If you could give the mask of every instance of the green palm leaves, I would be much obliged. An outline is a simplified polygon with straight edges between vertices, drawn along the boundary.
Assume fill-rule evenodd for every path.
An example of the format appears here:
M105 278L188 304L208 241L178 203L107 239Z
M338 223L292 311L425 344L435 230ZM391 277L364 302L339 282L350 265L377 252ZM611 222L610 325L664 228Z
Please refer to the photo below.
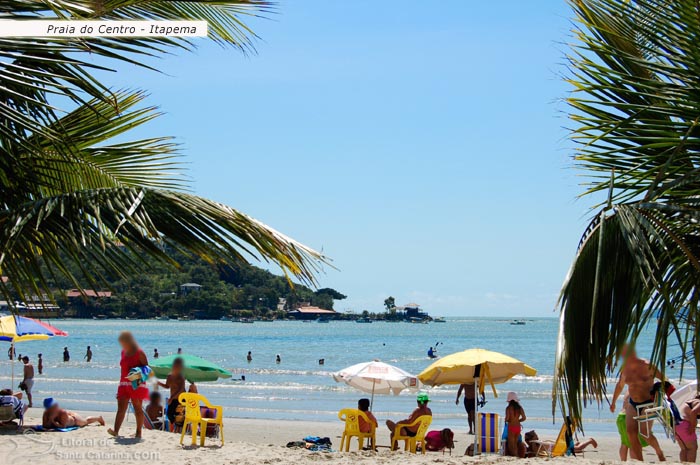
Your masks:
M79 289L84 283L101 288L102 273L123 274L137 272L146 254L168 262L167 247L198 255L213 263L258 258L276 263L287 273L309 283L325 259L319 254L233 208L191 194L180 169L176 145L168 136L131 141L128 132L158 116L157 108L144 105L144 92L107 89L91 74L115 61L140 66L140 57L160 55L170 47L191 48L188 42L177 39L0 39L0 185L2 204L0 208L0 270L11 278L10 285L0 284L0 292L9 301L13 292L23 298L26 294L48 292L53 275L67 276ZM211 39L243 51L250 50L252 34L241 18L269 11L269 3L257 0L223 2L211 1L55 1L7 0L0 19L43 18L158 19L202 19L209 22ZM68 269L67 260L82 270L78 277Z
M695 333L683 325L696 321L700 272L700 127L700 6L693 0L571 0L577 19L576 40L569 57L572 94L568 100L574 125L571 136L577 145L576 162L587 180L584 195L599 199L594 217L584 235L560 296L561 328L557 355L555 397L578 418L583 403L604 400L606 376L613 371L624 342L635 339L641 328L649 322L658 323L652 359L663 368L671 342L680 346L678 352L684 351Z

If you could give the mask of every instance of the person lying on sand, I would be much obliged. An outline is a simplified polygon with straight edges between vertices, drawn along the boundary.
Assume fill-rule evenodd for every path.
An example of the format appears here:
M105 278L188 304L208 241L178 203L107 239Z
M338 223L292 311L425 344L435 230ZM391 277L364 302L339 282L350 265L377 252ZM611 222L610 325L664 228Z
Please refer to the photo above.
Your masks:
M43 403L45 410L42 419L42 426L46 429L59 429L74 427L83 427L93 423L98 423L102 426L105 426L105 422L102 416L95 416L84 418L73 412L60 408L59 404L52 398L46 398Z

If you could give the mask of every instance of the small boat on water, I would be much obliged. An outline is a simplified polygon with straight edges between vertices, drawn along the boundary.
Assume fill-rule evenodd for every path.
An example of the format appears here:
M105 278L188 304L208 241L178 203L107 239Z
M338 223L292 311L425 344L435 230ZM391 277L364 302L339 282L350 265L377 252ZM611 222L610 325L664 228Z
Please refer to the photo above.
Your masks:
M356 323L364 323L362 324L369 323L373 323L373 319L372 321L369 317L362 317L358 319L357 318Z
M242 318L235 318L231 320L232 322L237 323L241 323L250 324L254 323L254 320L249 318L244 318L244 317Z
M514 320L509 323L512 325L526 325L526 322L523 320Z
M438 318L434 318L433 321L435 323L446 323L446 319L443 317L436 317Z
M169 321L170 319L170 317L163 315L164 316L159 316L155 318L155 320L162 321Z
M106 320L108 316L100 314L92 317L93 320Z
M319 317L321 318L316 319L315 321L318 323L328 323L331 321L327 318Z

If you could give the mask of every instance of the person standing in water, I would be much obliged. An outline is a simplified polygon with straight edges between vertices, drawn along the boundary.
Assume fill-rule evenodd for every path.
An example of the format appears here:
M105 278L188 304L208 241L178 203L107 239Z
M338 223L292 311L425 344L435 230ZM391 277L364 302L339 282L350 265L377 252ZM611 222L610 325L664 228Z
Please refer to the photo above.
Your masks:
M179 355L182 354L182 348L178 348L177 350L177 354Z
M88 363L91 362L93 354L90 346L87 346L87 349L85 357L84 357Z
M155 347L153 357L154 359L158 359L159 357L158 349L156 348Z
M70 354L68 348L69 347L64 347L63 356L63 361L66 363L70 361Z
M281 363L281 358L280 354L277 354L276 357L276 363L279 364Z
M252 362L252 353L250 350L247 354L247 360L249 363Z
M37 369L38 367L38 372L41 376L43 373L43 360L42 355L40 352L38 355Z
M461 384L458 390L455 404L459 405L461 395L464 393L464 407L467 413L468 419L469 430L468 434L473 434L475 418L476 400L476 386L473 384Z
M32 398L32 390L34 383L34 368L30 361L28 356L23 356L22 360L24 364L22 385L24 385L24 389L27 395L28 407L33 407Z
M108 430L108 433L113 436L119 436L119 432L129 407L130 401L133 406L134 414L136 421L136 432L135 437L140 439L144 422L143 402L149 399L149 391L145 383L140 384L134 388L131 381L128 379L129 373L133 368L142 368L148 366L148 361L146 356L137 343L133 335L129 331L124 331L119 336L118 340L122 348L120 364L121 370L121 374L119 386L117 392L117 411L113 428Z

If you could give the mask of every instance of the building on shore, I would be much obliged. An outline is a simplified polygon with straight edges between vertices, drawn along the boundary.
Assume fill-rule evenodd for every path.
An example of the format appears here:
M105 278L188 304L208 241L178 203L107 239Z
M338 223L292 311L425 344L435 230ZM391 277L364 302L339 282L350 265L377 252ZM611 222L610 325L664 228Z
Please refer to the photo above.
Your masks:
M398 309L403 312L404 319L409 320L425 320L430 318L430 316L420 308L420 305L416 303L408 303Z
M325 319L333 319L338 316L338 312L333 310L323 309L319 307L313 306L300 306L287 312L287 315L292 318L299 320L315 320L320 318Z

